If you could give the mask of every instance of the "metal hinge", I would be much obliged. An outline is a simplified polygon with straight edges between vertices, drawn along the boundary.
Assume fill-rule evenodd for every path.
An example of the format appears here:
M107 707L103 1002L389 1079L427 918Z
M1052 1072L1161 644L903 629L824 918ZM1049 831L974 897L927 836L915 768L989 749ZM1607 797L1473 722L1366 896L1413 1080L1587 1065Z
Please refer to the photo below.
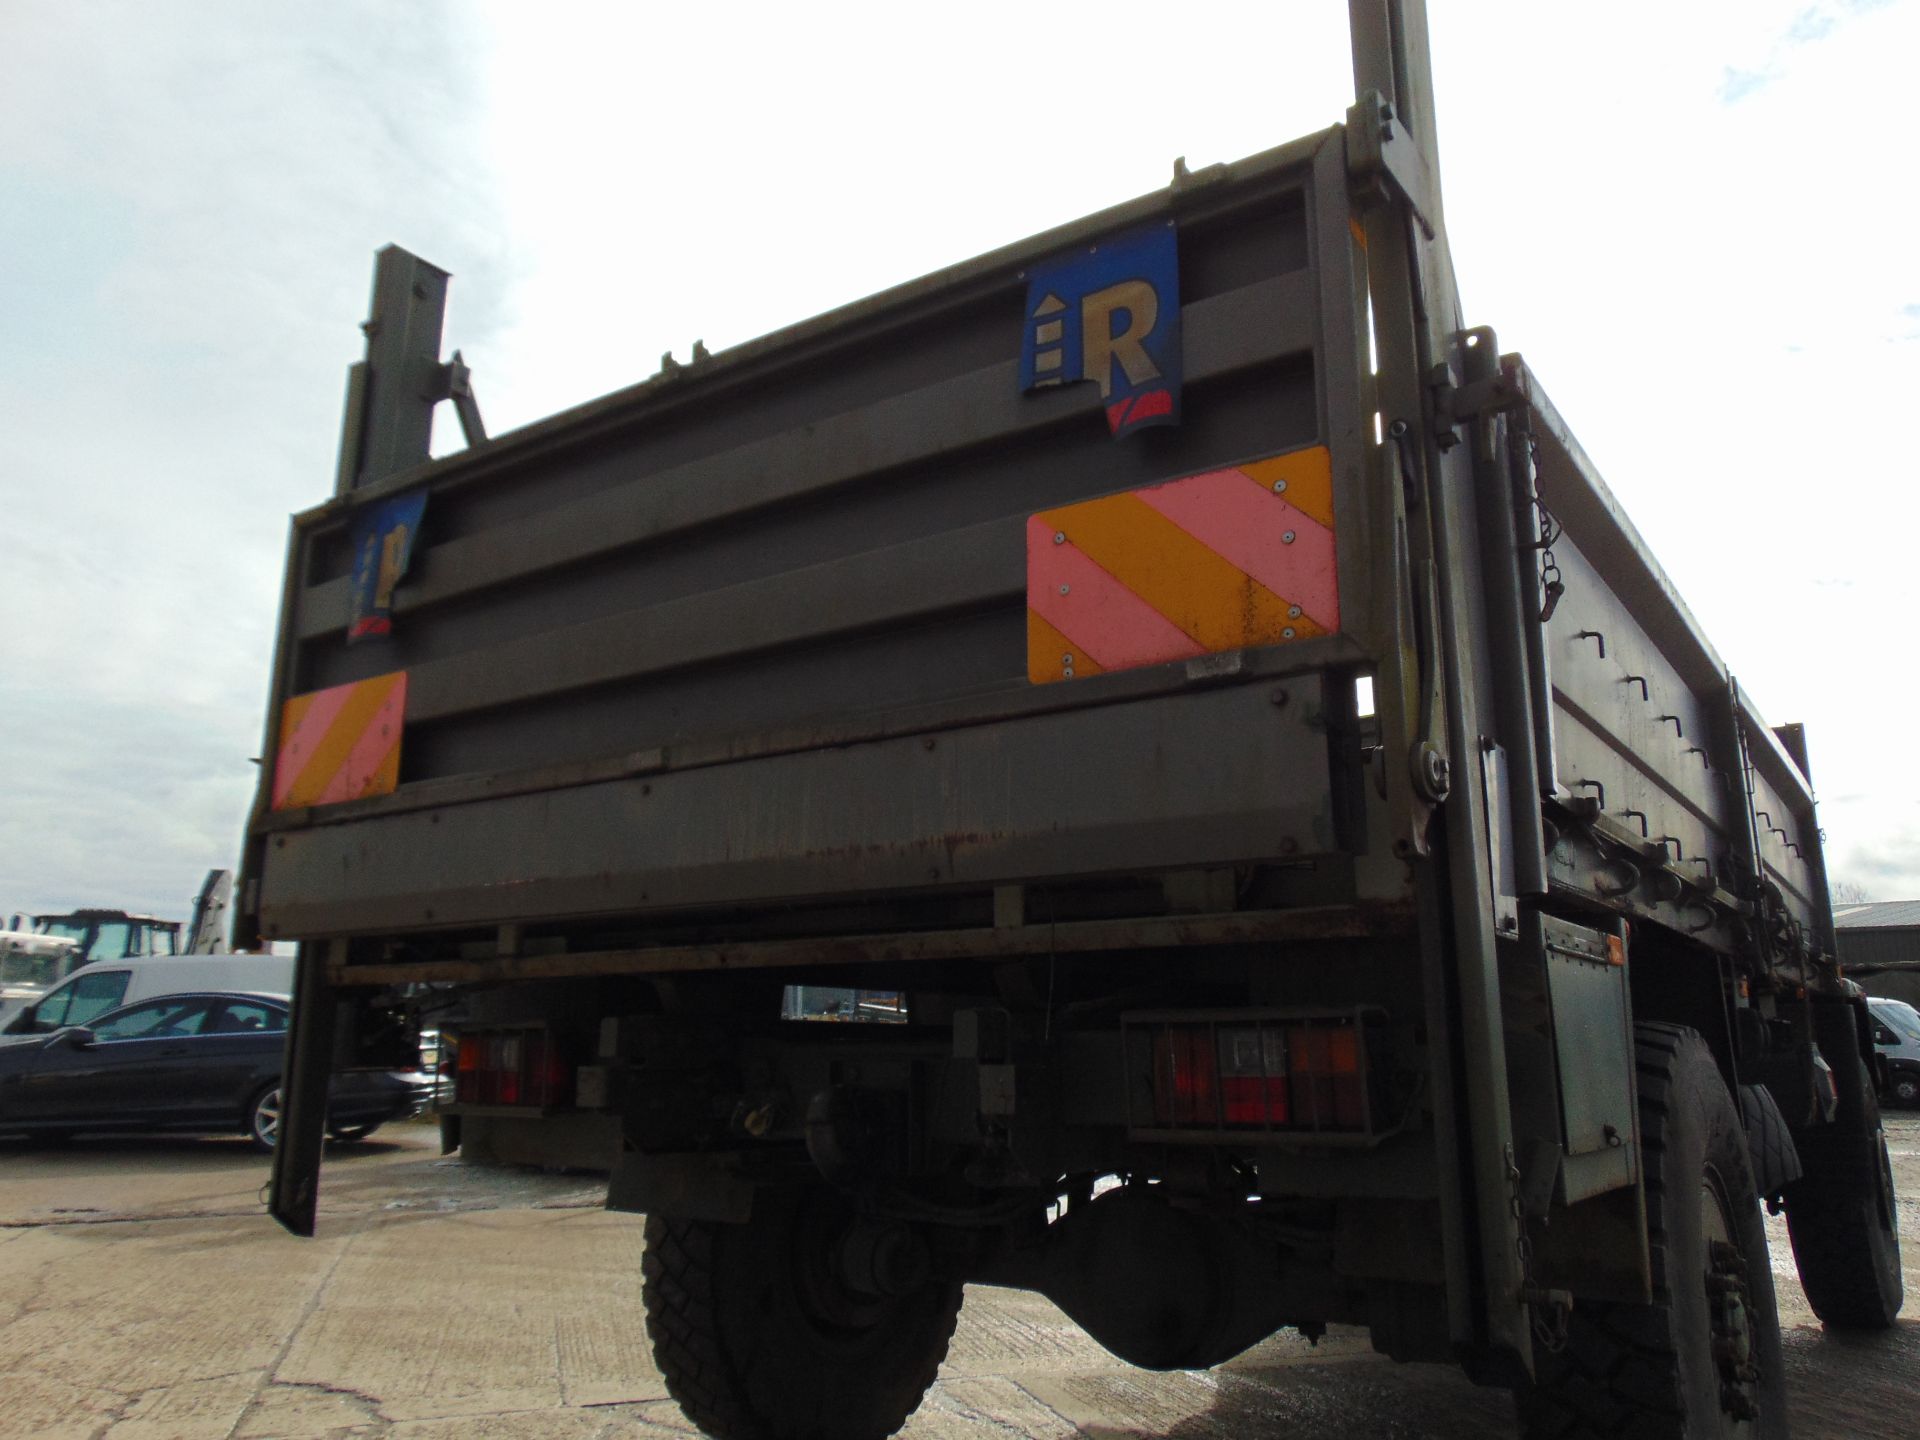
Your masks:
M1437 237L1433 216L1437 186L1417 143L1381 93L1369 90L1348 111L1346 135L1348 173L1358 188L1384 198L1398 197L1406 201L1426 240Z
M1504 373L1456 386L1447 367L1440 366L1435 369L1433 380L1436 416L1444 423L1450 425L1521 406L1525 397L1519 387Z
M1435 440L1443 450L1450 449L1460 439L1456 426L1487 416L1520 407L1525 401L1524 393L1514 378L1503 371L1463 384L1454 383L1452 369L1444 363L1435 366L1429 377L1429 387L1432 393Z

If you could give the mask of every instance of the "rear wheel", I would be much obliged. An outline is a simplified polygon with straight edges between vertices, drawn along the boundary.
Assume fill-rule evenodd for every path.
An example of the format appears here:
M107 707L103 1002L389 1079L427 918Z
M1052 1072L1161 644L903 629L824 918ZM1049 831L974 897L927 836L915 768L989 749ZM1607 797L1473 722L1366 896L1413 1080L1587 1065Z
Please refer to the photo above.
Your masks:
M892 1294L872 1294L848 1284L843 1259L849 1244L859 1243L861 1223L833 1192L817 1187L802 1191L761 1191L747 1225L650 1217L646 1227L643 1296L654 1355L674 1399L697 1427L720 1440L877 1440L894 1432L917 1407L947 1350L962 1297L958 1285L894 1263Z
M257 1149L271 1153L277 1145L283 1111L283 1094L279 1083L273 1083L259 1091L249 1105L247 1122L249 1139Z
M1784 1191L1789 1231L1798 1273L1812 1309L1827 1327L1839 1329L1884 1329L1893 1326L1903 1304L1903 1279L1894 1187L1883 1129L1863 1070L1859 1083L1865 1111L1859 1120L1869 1133L1816 1134L1802 1139L1804 1175Z
M1520 1396L1519 1409L1525 1435L1581 1440L1631 1436L1675 1440L1712 1436L1764 1439L1786 1435L1780 1338L1767 1246L1740 1115L1706 1045L1694 1031L1671 1025L1637 1026L1637 1081L1653 1292L1650 1306L1579 1300L1574 1307L1565 1346L1557 1353L1536 1353L1537 1383Z

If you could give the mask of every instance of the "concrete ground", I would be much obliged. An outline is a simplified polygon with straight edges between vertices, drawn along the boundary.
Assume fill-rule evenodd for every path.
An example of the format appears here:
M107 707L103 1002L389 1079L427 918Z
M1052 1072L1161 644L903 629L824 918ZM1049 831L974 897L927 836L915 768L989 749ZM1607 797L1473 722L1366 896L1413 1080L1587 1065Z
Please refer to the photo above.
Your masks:
M640 1313L641 1222L599 1210L599 1186L583 1178L481 1170L438 1158L433 1129L410 1124L331 1155L325 1174L319 1239L289 1239L262 1212L266 1161L231 1139L83 1140L53 1151L0 1141L0 1436L65 1440L244 1440L375 1437L391 1440L590 1440L691 1434L650 1360ZM1210 1373L1148 1374L1117 1363L1047 1303L1015 1291L970 1290L947 1366L902 1435L918 1440L970 1437L1351 1437L1450 1440L1513 1434L1508 1398L1437 1366L1394 1366L1368 1352L1364 1336L1334 1331L1315 1349L1287 1334ZM1771 1222L1798 1440L1910 1434L1920 1389L1920 1321L1866 1340L1826 1336L1813 1321L1793 1276L1783 1223ZM1911 1310L1920 1315L1920 1118L1900 1116L1889 1127L1900 1182Z

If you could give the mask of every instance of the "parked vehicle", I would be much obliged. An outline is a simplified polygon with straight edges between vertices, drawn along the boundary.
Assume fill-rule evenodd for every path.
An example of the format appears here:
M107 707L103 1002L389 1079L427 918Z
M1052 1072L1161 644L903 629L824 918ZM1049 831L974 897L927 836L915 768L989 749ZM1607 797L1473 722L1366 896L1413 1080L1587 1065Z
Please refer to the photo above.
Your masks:
M257 954L223 954L199 956L149 957L120 961L102 961L87 965L0 1024L0 1036L46 1034L65 1027L92 1024L95 1018L122 1005L163 995L215 989L289 999L291 992L295 957Z
M65 1025L51 1032L0 1037L0 1132L65 1136L84 1131L154 1130L244 1133L261 1149L272 1150L278 1139L282 1109L281 1073L289 1007L281 1001L250 993L176 993L104 1011L84 1025ZM387 1121L416 1114L431 1097L431 1080L422 1074L353 1072L338 1076L328 1088L326 1132L337 1141L361 1140Z
M118 909L94 907L61 912L12 915L7 932L0 932L0 1025L26 1005L36 1001L55 984L88 963L190 954L215 954L225 951L231 916L232 871L218 868L210 870L194 900L191 916L186 924Z
M0 932L0 1022L23 1006L36 1000L55 984L85 963L85 955L73 939L14 928ZM16 928L21 917L15 917Z
M1419 4L1354 5L1357 102L1345 124L1147 196L439 461L427 455L432 402L465 382L438 354L446 274L393 248L381 253L334 498L294 519L239 933L301 941L287 1121L270 1206L298 1234L314 1229L325 1077L342 1053L370 1062L398 1009L460 997L455 1123L463 1149L611 1163L610 1206L647 1214L644 1304L660 1370L690 1419L716 1436L877 1438L898 1427L935 1376L968 1281L1040 1290L1121 1358L1153 1369L1215 1366L1282 1327L1362 1326L1394 1358L1452 1362L1517 1393L1530 1435L1781 1435L1784 1373L1761 1199L1782 1201L1810 1305L1829 1326L1889 1327L1903 1302L1898 1237L1862 995L1838 973L1805 736L1757 714L1522 359L1461 321L1447 255ZM828 1024L781 1018L788 986L900 993L901 1024Z
M89 962L182 954L182 922L110 908L90 907L64 912L13 916L12 929L30 928L32 933L70 940L79 948Z
M1873 1026L1873 1041L1885 1067L1884 1093L1887 1099L1904 1107L1920 1106L1920 1012L1904 1001L1874 997L1868 1000Z
M91 963L179 955L182 923L118 909L89 908L46 914L16 914L11 918L9 933L17 938L13 946L0 936L0 973L10 977L0 995L0 1031L26 1007L48 992L53 985Z

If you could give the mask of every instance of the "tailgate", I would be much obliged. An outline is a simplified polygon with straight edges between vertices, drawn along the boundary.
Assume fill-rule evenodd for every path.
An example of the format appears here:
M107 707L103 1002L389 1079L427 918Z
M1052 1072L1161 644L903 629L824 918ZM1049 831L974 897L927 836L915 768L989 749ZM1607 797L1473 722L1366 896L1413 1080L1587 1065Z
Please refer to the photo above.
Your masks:
M1363 316L1339 130L1246 161L686 368L296 517L263 794L253 822L250 904L268 936L316 936L502 924L1306 857L1358 845L1333 745L1350 743L1352 679L1378 652L1374 530L1363 491ZM1184 385L1180 423L1114 438L1093 384L1021 389L1030 268L1147 225L1176 231ZM387 637L347 643L354 527L375 505L422 492L427 504Z

